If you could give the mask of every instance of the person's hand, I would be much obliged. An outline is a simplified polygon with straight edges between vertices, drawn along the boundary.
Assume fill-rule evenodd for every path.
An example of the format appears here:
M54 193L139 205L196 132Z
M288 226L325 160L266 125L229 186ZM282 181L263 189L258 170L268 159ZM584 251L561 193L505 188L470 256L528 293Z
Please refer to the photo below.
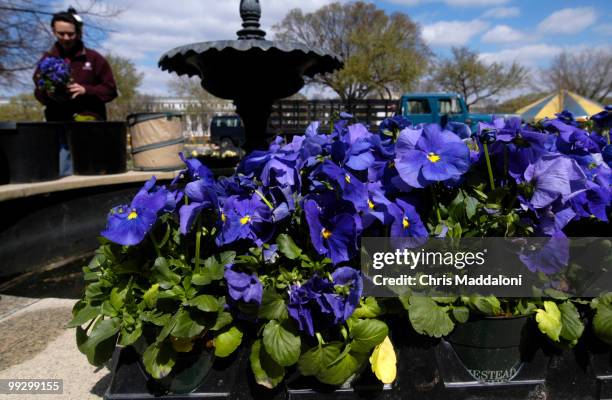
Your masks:
M86 88L81 85L77 83L72 83L68 85L67 86L67 87L69 91L72 96L71 95L72 100L78 96L83 95L86 93Z

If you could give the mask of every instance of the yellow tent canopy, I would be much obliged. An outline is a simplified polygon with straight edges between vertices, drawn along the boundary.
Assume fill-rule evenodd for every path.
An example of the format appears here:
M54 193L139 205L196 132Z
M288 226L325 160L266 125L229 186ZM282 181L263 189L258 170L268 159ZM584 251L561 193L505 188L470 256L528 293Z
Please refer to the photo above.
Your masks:
M538 121L546 117L550 118L554 118L556 113L566 110L570 111L576 117L587 117L602 111L603 107L602 105L594 101L567 90L561 90L545 97L516 111L524 121Z

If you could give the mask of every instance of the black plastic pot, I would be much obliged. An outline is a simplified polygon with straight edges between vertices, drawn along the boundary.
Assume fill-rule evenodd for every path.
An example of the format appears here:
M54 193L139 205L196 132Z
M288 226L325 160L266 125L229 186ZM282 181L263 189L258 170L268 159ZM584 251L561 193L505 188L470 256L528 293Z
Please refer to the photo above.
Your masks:
M127 130L125 122L99 122L74 122L66 124L69 137L69 141L73 162L73 170L75 175L101 175L122 173L126 171L126 162Z
M519 317L497 318L483 318L456 325L455 329L446 339L451 345L456 354L467 371L476 381L491 383L501 383L511 381L516 377L523 366L525 351L523 338L527 336L528 324L528 318L524 316Z
M59 136L63 127L62 123L34 122L5 122L0 124L0 184L15 183L29 183L59 179Z
M104 400L143 399L157 398L178 400L191 399L216 399L317 400L346 400L358 398L369 398L383 400L393 400L403 398L399 385L383 385L369 372L369 368L349 384L339 387L324 385L309 377L298 377L297 371L290 372L285 381L274 389L270 390L256 383L251 372L249 359L250 345L243 346L227 358L216 358L210 370L199 386L189 393L179 393L169 394L160 388L160 382L152 379L142 369L137 351L134 347L117 348L113 356L111 381Z

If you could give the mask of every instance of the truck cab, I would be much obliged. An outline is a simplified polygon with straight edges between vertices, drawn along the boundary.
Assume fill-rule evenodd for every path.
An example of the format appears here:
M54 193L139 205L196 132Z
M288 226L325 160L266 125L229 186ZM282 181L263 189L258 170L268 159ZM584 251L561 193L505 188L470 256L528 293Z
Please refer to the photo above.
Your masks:
M489 122L493 119L491 115L469 113L465 102L462 96L456 93L448 92L446 93L405 93L400 100L400 110L401 114L409 119L413 124L428 123L436 123L440 124L449 121L459 122L467 124L475 132L478 122Z
M213 117L211 121L210 132L212 142L220 145L223 147L241 147L244 143L246 138L244 129L241 118L237 115L219 115Z

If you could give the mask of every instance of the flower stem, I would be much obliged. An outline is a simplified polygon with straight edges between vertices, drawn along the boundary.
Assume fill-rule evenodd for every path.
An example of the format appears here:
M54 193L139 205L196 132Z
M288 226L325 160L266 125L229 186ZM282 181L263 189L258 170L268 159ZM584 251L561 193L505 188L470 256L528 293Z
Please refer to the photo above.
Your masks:
M433 185L431 186L430 186L432 197L437 218L437 222L440 223L442 219L441 216L439 206Z
M199 270L200 256L200 248L202 231L201 226L201 220L199 216L198 215L197 226L196 234L195 261L195 270L197 271Z
M255 190L255 193L259 195L259 196L270 209L273 210L274 208L273 206L259 190Z
M490 159L487 143L483 143L483 145L487 167L489 178L491 189L491 190L495 190L493 175Z
M149 231L149 236L154 245L157 257L161 257L161 254L160 247L157 241L154 236L153 232L151 231Z

